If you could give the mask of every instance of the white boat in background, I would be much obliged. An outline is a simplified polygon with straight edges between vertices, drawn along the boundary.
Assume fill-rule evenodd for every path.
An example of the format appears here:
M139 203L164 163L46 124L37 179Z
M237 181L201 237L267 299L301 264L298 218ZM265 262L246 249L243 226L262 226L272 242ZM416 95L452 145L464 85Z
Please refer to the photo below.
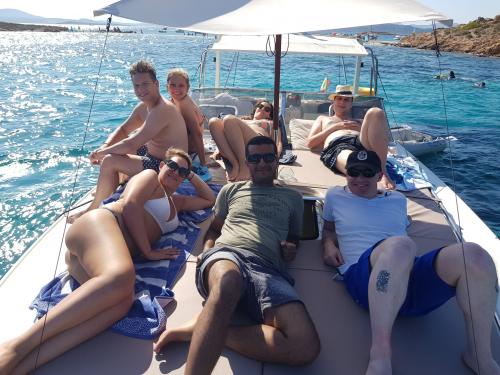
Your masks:
M343 285L332 280L333 269L323 264L321 253L321 210L325 192L331 186L345 184L345 177L334 174L321 163L317 153L294 147L297 163L279 167L278 181L301 192L308 207L303 239L297 258L289 266L297 288L319 332L322 348L320 355L312 364L301 367L284 366L255 361L225 349L215 368L213 374L264 375L293 374L365 374L369 348L369 315L349 298ZM216 1L201 3L195 1L123 0L97 12L185 30L221 34L244 35L269 35L357 26L365 24L433 20L443 20L447 18L411 0L399 1L397 5L391 0L360 0L347 2L339 0L287 0L285 8L282 1L268 0ZM407 375L436 374L468 375L471 371L459 360L465 337L462 315L454 299L432 313L417 319L397 319L393 335L393 372ZM134 339L107 331L78 346L37 370L35 374L180 374L184 372L188 345L184 343L171 344L159 355L152 354L152 341ZM500 272L500 242L495 235L454 192L429 170L419 163L430 187L406 193L409 213L413 219L408 233L416 242L421 252L459 240L474 241L483 246L493 257ZM66 267L58 251L65 228L63 216L32 246L0 281L0 300L7 301L5 308L0 310L0 342L20 333L32 324L34 314L27 308L41 286ZM272 90L221 88L217 73L215 87L202 87L192 91L204 111L232 110L234 114L244 115L257 99L277 97ZM197 255L202 251L201 236L173 287L177 303L169 312L167 327L178 327L201 311L202 301L195 288L194 277ZM287 106L288 92L280 92L280 113L287 126L292 119L308 121L330 110L327 94L293 91L295 103ZM362 112L375 105L383 108L383 99L376 96L360 96L355 101L353 109ZM497 318L492 334L494 356L500 363L500 304L497 303ZM353 86L357 93L361 58L369 54L361 53L356 59ZM211 169L215 182L226 183L222 169ZM396 154L408 155L402 144L396 144ZM258 22L264 10L271 22ZM208 226L208 221L201 224L203 236ZM246 49L244 41L239 40L239 50ZM216 52L219 66L222 51ZM230 101L220 101L222 94ZM261 45L257 50L265 50L267 46ZM370 87L376 92L376 81ZM57 272L53 269L58 260Z
M449 142L458 140L453 136L439 137L441 136L436 137L414 129L408 125L402 125L395 127L391 127L391 133L394 141L400 144L408 151L416 157L427 154L440 152L445 150L449 143Z

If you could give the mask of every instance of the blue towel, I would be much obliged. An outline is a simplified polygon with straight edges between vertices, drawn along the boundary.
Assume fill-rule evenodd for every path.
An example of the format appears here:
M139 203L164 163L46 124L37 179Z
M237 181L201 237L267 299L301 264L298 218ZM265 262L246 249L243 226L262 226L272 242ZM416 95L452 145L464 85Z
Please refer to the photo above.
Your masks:
M114 324L110 329L116 332L127 336L144 339L154 339L164 330L166 322L166 315L163 308L173 299L173 293L170 289L196 242L200 232L199 228L196 224L208 218L211 214L211 208L192 212L183 212L179 214L179 226L176 230L165 235L155 244L153 248L175 247L182 251L175 260L150 261L134 260L136 274L135 289L135 298L132 307L126 317ZM65 271L43 287L29 307L37 310L37 318L44 316L48 310L54 306L80 285ZM185 195L192 195L196 192L192 185L183 183L176 192ZM209 184L216 195L221 190L221 185Z
M199 176L202 180L206 182L210 180L211 180L212 176L207 166L202 166L199 159L198 154L194 153L190 155L192 160L192 166L191 168L193 172Z
M433 186L428 181L423 170L422 170L417 161L410 157L397 156L393 155L388 155L386 167L389 177L393 180L396 185L396 190L403 191L409 191Z

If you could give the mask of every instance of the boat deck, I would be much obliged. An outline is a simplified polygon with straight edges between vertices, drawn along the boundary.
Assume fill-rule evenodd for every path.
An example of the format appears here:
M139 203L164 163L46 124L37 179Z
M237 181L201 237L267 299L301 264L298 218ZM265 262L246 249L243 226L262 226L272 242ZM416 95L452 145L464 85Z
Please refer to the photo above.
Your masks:
M293 374L364 374L368 359L370 336L370 325L368 313L359 307L351 300L342 284L332 279L336 269L323 265L321 253L321 241L316 239L301 242L297 258L290 265L290 271L296 282L296 286L319 332L322 348L320 355L311 365L300 367L292 367L258 362L241 356L230 350L224 350L214 370L214 374L262 375ZM393 334L393 366L395 374L473 374L461 361L460 355L465 343L465 332L462 315L454 298L440 308L424 317L397 319ZM104 332L39 369L35 374L58 374L62 373L83 374L183 374L188 348L188 343L173 343L158 355L153 354L151 341L129 338L110 332ZM420 254L456 240L438 203L426 189L407 193L409 213L413 220L408 232L418 245ZM33 275L33 285L15 279L16 274L30 274L26 267L37 268L27 255L25 261L19 264L18 272L12 273L0 283L0 297L2 301L11 301L15 304L0 310L0 341L22 330L29 324L27 306L42 284L38 282L40 275ZM318 155L311 151L294 151L298 156L296 164L289 166L280 166L279 183L295 188L308 197L322 197L329 186L345 184L345 178L334 174L320 163ZM195 288L194 275L197 255L201 252L203 235L210 224L207 220L201 225L202 231L192 255L181 272L173 288L177 301L169 306L168 328L177 327L198 314L202 308L202 300ZM496 361L500 362L500 332L495 324L492 340ZM225 182L224 171L220 168L211 170L214 176L214 182ZM22 320L21 324L13 325L13 317L18 311L22 313L17 318ZM55 238L62 233L62 222L51 235ZM47 282L53 271L41 270ZM39 247L48 247L42 242Z

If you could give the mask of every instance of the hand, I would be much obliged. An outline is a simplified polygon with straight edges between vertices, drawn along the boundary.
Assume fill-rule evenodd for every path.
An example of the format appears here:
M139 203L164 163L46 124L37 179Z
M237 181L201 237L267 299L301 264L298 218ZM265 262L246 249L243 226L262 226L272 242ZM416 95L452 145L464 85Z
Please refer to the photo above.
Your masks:
M339 249L335 246L329 246L325 243L324 248L323 259L325 264L333 266L338 267L345 263L342 255Z
M360 131L360 125L357 121L349 120L345 120L341 122L338 124L342 124L342 128L340 129L350 130Z
M297 247L295 243L284 240L282 240L280 244L281 246L281 252L283 259L287 262L294 260L296 256L297 252Z
M95 164L96 165L100 164L101 160L102 160L103 156L99 154L101 150L102 149L96 149L90 153L89 157L91 164Z
M153 260L151 261L160 260L170 260L175 259L179 256L180 252L180 250L176 248L168 247L170 248L166 248L154 250L144 255L148 260Z

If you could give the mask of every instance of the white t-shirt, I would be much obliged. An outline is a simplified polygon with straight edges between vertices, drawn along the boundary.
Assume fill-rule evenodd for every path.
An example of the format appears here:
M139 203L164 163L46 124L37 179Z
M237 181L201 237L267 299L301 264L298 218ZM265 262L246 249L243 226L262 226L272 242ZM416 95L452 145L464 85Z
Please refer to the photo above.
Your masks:
M374 198L369 199L358 196L348 191L347 187L332 187L327 191L323 215L324 219L335 224L338 241L345 263L338 270L343 273L353 264L357 262L362 253L379 241L391 236L406 235L406 229L408 225L407 212L407 203L404 195L396 191L380 193Z

